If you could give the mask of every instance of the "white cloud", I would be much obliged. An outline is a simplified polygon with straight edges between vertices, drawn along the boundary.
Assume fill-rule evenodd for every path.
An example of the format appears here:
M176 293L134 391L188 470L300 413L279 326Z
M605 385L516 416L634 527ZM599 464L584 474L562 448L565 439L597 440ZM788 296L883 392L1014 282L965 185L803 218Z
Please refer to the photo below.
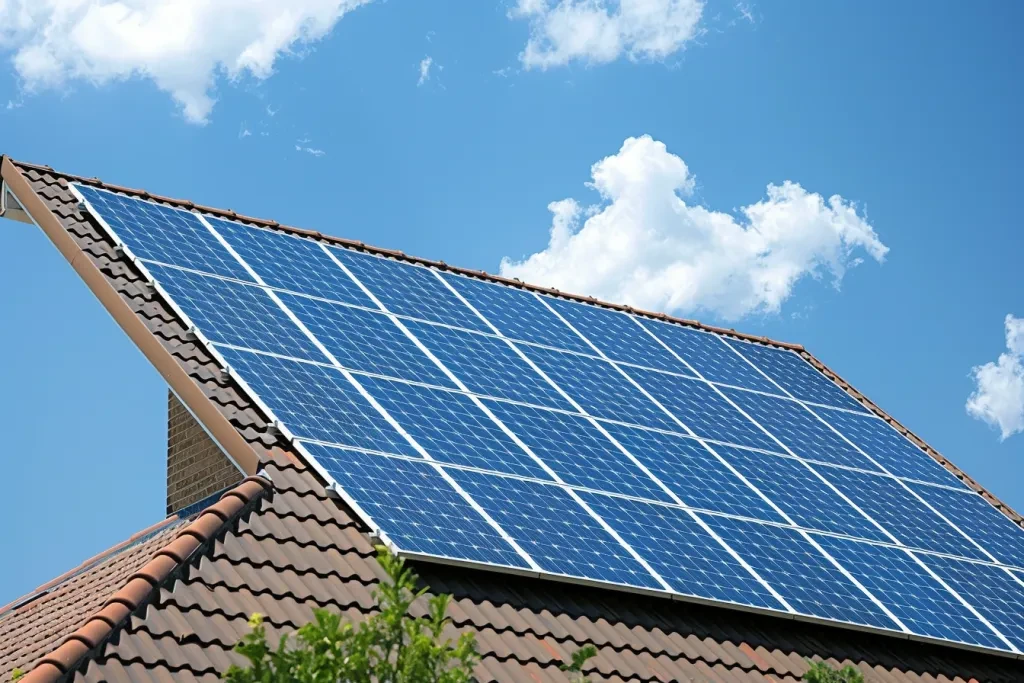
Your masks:
M548 247L520 261L502 259L501 275L652 310L680 313L707 311L731 320L753 312L778 312L800 278L828 273L837 287L848 268L860 262L854 255L859 249L881 263L889 250L854 205L835 194L827 199L790 181L767 187L767 197L740 209L740 217L687 203L683 198L693 193L695 180L685 162L649 136L626 139L618 153L593 164L591 187L601 194L601 203L585 207L570 198L548 205L553 216Z
M430 77L430 72L433 61L432 57L427 56L419 63L419 78L416 86L422 86Z
M526 68L547 68L565 65L574 61L599 64L613 61L624 55L633 60L661 60L683 49L687 43L700 34L699 26L705 0L520 0L510 13L511 18L529 20L531 37L519 58Z
M296 141L295 147L295 151L307 153L315 157L320 157L326 155L325 151L319 148L315 148L310 146L311 141L307 136Z
M1003 440L1024 430L1024 353L1024 319L1006 315L1005 328L1007 352L1000 355L997 361L974 367L971 373L977 387L967 400L966 408L969 415L999 429Z
M98 84L134 77L150 78L179 104L187 121L205 123L215 102L212 93L218 73L234 80L246 73L261 80L271 75L277 58L297 44L316 42L327 35L342 15L372 0L199 0L0 0L0 48L12 53L12 63L25 91L33 92L49 88L62 88L76 79Z

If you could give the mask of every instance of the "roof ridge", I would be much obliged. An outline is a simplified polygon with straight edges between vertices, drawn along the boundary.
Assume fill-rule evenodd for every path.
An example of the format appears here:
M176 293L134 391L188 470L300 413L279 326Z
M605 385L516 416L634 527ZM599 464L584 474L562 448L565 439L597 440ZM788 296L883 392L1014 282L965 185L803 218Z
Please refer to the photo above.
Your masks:
M23 168L44 172L69 180L124 194L233 220L298 236L338 245L343 247L430 267L496 283L616 310L749 341L799 351L805 349L802 345L707 324L696 320L677 317L602 300L594 297L565 292L482 271L450 265L443 261L414 256L401 251L370 245L360 241L328 235L315 231L282 224L276 221L237 213L233 210L208 206L181 199L151 193L145 190L105 182L96 177L89 178L56 170L48 166L10 159L12 163Z
M250 476L222 495L220 500L199 514L191 523L176 534L174 540L156 552L148 563L129 577L125 584L108 599L100 610L64 639L60 645L47 655L42 656L23 679L23 683L51 683L74 671L90 653L98 650L132 613L147 604L150 597L171 578L205 545L226 527L236 522L242 512L271 489L272 484L262 476Z

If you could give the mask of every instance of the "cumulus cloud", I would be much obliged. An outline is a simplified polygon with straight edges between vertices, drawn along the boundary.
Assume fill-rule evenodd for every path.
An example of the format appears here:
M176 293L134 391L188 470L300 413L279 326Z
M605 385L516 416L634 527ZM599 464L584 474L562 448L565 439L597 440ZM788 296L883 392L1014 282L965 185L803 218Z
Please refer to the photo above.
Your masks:
M188 122L205 123L215 102L212 93L218 73L234 79L246 74L262 80L272 74L276 59L296 46L314 42L324 38L343 15L370 0L135 0L0 0L0 48L12 53L12 62L26 92L63 87L76 79L97 84L134 77L148 78L174 98Z
M1001 441L1024 430L1024 361L1024 319L1008 315L1004 320L1007 352L1000 355L997 361L974 367L971 373L977 388L968 398L966 409L969 415L999 429Z
M612 62L623 55L632 60L661 60L679 51L700 33L699 25L704 6L703 0L519 0L510 13L510 18L527 20L530 25L530 37L519 58L525 67L545 69L578 61L595 64Z
M800 278L829 275L837 287L849 267L859 264L861 252L882 263L888 250L857 207L837 195L826 198L791 181L767 185L767 196L740 209L737 216L686 203L696 181L684 161L649 136L627 139L617 153L593 164L591 187L599 192L602 201L588 207L568 198L548 204L553 216L548 247L519 261L503 258L499 272L505 276L648 309L678 313L707 311L729 320L754 312L778 312Z
M430 73L433 60L431 56L427 56L419 63L419 78L416 86L422 86L430 77Z

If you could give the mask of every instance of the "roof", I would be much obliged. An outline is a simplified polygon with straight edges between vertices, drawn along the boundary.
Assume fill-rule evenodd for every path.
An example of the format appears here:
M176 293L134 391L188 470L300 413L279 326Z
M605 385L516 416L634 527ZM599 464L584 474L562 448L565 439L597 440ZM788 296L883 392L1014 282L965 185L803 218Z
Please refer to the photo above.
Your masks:
M270 480L252 476L192 521L172 519L144 539L102 557L39 600L0 617L0 632L17 636L0 640L0 667L33 667L29 680L214 680L232 661L231 647L245 631L250 612L262 612L272 632L292 629L307 621L314 606L329 606L357 619L373 607L369 592L382 575L363 525L341 502L327 495L322 481L280 437L254 403L230 379L133 266L79 209L66 184L72 179L136 195L143 193L4 159L0 171L7 186L226 453L251 476L262 470ZM719 609L440 565L420 564L416 567L432 591L451 593L454 627L476 631L483 658L477 673L480 681L567 681L556 666L580 645L593 642L600 651L591 664L594 680L797 680L806 668L805 656L857 664L874 680L1019 680L1024 677L1021 661L887 637ZM444 269L451 267L205 207L197 209ZM934 457L979 492L987 492L911 434ZM852 394L887 420L885 413L850 388ZM1022 518L988 496L1018 524ZM830 371L805 351L800 352L825 373ZM182 206L194 205L146 194L150 198ZM690 320L679 323L711 329Z

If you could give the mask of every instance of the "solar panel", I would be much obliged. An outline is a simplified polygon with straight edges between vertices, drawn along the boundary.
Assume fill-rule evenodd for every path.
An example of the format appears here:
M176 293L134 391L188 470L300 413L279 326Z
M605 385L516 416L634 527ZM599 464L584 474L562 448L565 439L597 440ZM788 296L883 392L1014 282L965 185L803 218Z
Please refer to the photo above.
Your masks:
M439 270L75 184L97 224L132 255L233 377L349 505L395 551L410 557L512 571L809 619L1019 655L1024 646L1024 531L797 353Z

